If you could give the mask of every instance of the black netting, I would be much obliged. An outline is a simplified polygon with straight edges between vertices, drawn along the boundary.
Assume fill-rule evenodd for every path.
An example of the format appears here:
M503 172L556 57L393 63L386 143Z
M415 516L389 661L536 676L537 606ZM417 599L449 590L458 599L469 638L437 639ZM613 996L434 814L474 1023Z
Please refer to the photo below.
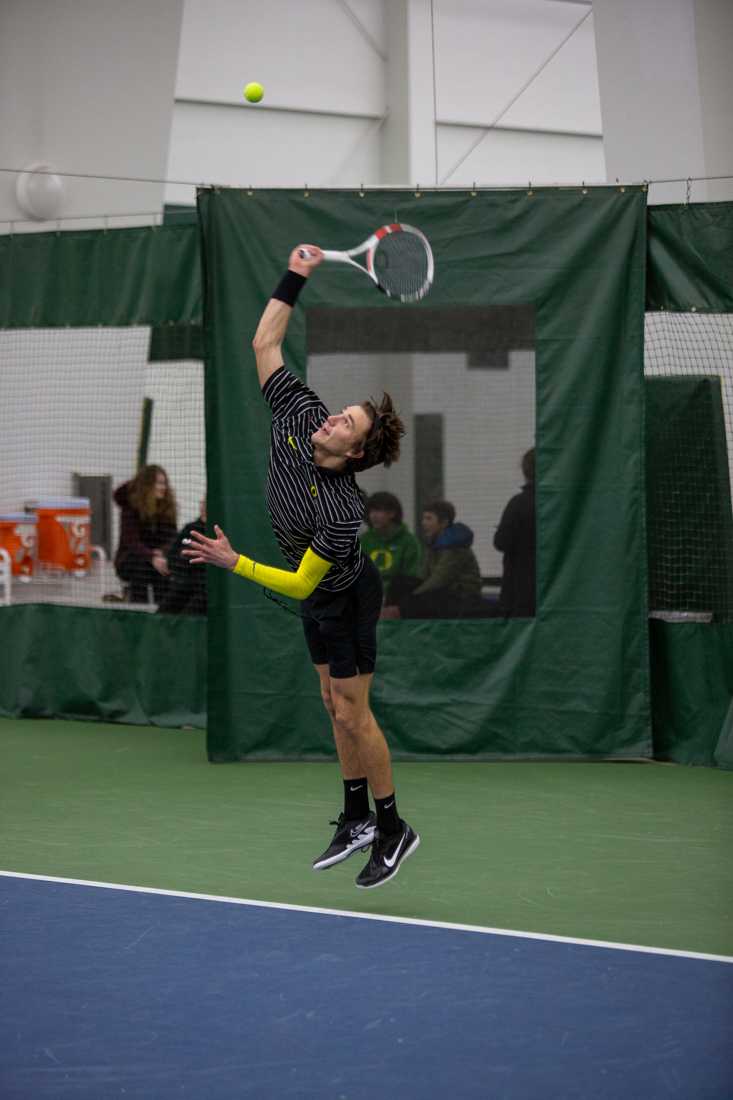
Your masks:
M731 476L733 472L733 316L720 314L672 313L647 313L645 336L645 366L647 414L647 530L650 614L665 618L733 622L733 519L731 513Z

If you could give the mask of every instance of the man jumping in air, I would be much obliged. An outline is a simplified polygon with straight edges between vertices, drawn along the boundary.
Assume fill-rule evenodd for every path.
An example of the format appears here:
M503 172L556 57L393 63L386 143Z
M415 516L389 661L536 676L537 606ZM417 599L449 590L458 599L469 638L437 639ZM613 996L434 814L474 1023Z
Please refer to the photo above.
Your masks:
M402 861L416 850L421 839L398 814L388 746L370 708L369 697L376 659L376 630L382 602L381 576L361 549L358 535L364 516L364 503L353 474L380 464L388 466L398 458L404 427L387 393L377 405L369 399L331 415L318 396L283 366L282 343L297 296L323 257L319 247L301 244L290 254L289 267L263 312L253 342L260 385L273 414L266 503L277 542L292 571L260 564L234 550L218 525L213 540L192 530L191 548L182 551L191 561L223 567L274 592L300 599L305 639L320 680L322 699L330 718L344 785L344 808L328 849L312 863L315 870L325 869L372 845L369 861L355 880L359 888L380 886L396 874ZM376 815L370 811L369 788L375 801Z

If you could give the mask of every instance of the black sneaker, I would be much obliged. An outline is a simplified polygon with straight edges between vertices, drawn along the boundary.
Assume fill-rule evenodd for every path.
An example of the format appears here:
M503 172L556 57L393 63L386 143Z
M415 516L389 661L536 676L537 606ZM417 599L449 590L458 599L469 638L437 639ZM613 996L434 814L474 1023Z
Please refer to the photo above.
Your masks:
M349 858L354 852L367 849L373 842L376 830L376 815L371 811L365 819L347 821L342 812L336 821L330 821L337 827L331 842L325 852L313 862L313 870L325 869Z
M406 822L401 820L401 829L399 833L381 837L377 834L374 841L369 861L357 877L356 886L362 888L373 888L383 884L396 875L402 861L413 853L419 845L421 839Z

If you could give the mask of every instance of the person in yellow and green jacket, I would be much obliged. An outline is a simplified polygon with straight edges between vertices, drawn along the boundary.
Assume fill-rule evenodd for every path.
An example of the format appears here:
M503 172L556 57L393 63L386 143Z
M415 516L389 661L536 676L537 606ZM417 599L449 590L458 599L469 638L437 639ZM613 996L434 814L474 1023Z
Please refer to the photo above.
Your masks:
M390 604L390 581L396 577L420 577L422 572L422 547L420 542L403 521L403 513L400 501L394 494L384 491L372 494L367 501L367 514L368 530L359 536L362 548L375 564L381 575L385 593L385 603Z

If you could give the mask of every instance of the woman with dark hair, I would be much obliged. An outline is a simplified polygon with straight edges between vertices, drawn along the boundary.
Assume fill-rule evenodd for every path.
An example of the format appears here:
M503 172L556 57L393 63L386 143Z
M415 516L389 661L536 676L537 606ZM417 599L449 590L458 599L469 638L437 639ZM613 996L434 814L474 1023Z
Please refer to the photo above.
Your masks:
M155 602L159 604L167 591L169 572L167 551L177 534L177 513L175 497L164 469L157 465L147 465L139 470L135 478L119 486L114 493L114 500L121 510L120 540L115 558L115 569L121 580L126 583L130 602L147 603L148 587L152 585Z

